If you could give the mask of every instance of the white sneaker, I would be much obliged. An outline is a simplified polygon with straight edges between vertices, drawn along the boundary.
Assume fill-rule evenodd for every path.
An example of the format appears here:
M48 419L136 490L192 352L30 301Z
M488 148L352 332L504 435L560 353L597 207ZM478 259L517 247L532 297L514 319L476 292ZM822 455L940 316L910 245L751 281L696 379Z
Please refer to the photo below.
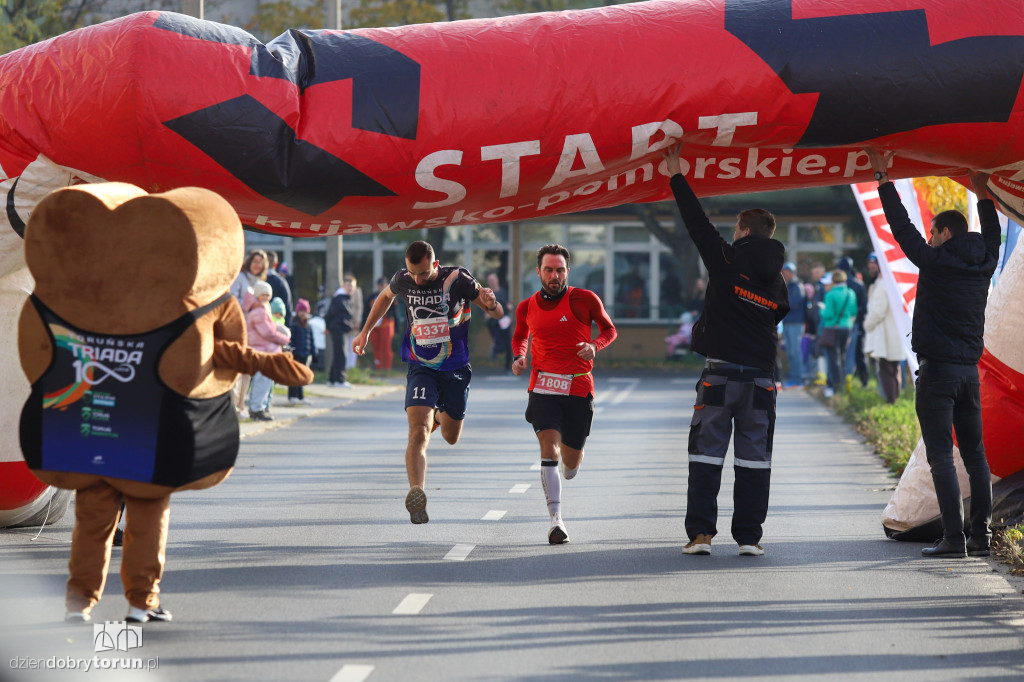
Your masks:
M342 388L354 388L353 384L347 381L345 381L335 385Z
M124 621L129 622L146 623L151 621L158 622L172 621L172 614L159 606L154 609L141 609L131 606Z
M288 400L289 405L294 405L300 402L302 402L297 398L293 397L289 397Z
M90 614L85 612L66 612L65 618L65 622L72 623L89 623L92 619Z
M739 556L763 556L765 553L764 549L759 545L739 545Z
M825 398L830 398L834 396L834 390L830 387L826 386L823 390L823 394Z

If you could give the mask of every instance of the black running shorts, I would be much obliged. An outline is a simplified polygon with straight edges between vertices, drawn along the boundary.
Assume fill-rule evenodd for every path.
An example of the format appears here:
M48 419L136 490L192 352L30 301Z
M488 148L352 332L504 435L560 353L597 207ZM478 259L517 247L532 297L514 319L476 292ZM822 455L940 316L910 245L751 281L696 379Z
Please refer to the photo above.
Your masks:
M562 443L577 450L582 450L590 433L594 412L593 397L540 394L530 392L525 418L533 427L536 433L550 429L560 431Z

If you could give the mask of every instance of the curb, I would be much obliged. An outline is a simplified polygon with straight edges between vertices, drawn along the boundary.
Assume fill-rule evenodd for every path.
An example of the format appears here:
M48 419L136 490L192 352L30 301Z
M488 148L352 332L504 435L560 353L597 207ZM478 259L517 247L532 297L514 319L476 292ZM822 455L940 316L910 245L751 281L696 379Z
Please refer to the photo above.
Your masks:
M305 387L305 395L310 404L298 406L289 404L286 395L274 395L271 406L275 420L270 422L254 421L247 418L239 419L240 439L287 427L304 418L323 414L332 410L390 393L403 388L404 384L364 385L356 385L351 388L329 387L323 384L313 384Z

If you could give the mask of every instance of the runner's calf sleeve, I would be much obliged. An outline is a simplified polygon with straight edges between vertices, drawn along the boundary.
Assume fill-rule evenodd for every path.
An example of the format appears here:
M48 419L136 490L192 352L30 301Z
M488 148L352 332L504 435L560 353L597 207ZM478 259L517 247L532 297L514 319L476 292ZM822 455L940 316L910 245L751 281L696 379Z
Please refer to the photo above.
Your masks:
M542 486L544 490L549 513L553 518L560 517L560 504L561 480L556 460L541 459L541 478Z

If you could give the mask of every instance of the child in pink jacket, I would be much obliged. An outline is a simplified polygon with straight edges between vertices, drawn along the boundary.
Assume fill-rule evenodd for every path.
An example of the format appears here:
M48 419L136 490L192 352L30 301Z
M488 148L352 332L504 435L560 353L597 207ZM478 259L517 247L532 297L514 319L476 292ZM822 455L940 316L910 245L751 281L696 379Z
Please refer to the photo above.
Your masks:
M247 294L244 300L246 314L248 345L256 350L268 352L281 352L281 346L290 343L290 335L282 332L272 318L269 302L272 295L272 289L268 283L259 280L253 287L253 292L251 296ZM250 417L254 420L269 421L274 420L269 411L273 387L273 381L258 372L252 379L249 400Z

